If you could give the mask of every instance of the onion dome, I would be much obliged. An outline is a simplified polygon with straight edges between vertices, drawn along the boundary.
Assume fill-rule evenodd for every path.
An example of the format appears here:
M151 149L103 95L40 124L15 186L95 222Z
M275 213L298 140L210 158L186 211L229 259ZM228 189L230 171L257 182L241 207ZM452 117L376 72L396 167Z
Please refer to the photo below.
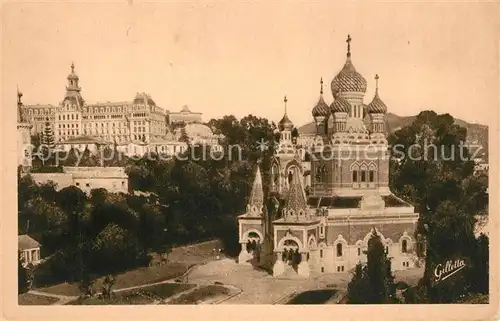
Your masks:
M377 75L375 76L376 84L376 88L375 95L371 103L368 104L367 109L368 113L373 114L375 113L384 114L387 112L387 107L384 102L380 99L378 92L378 82L379 76Z
M346 41L348 45L347 54L347 59L344 66L340 72L334 78L331 83L331 88L333 96L336 97L339 91L346 92L356 92L365 93L367 86L367 82L365 78L360 74L356 70L351 60L351 56L350 47L351 38L349 35Z
M350 104L346 99L339 95L338 94L331 106L330 105L331 113L348 113L350 109Z
M292 130L294 126L290 119L288 118L287 111L287 98L285 95L284 99L285 107L285 113L283 117L280 121L278 125L280 131L287 130L291 131Z
M78 80L79 78L77 74L75 73L74 69L75 67L73 62L71 65L71 72L68 76L67 79L73 79Z
M328 117L330 114L329 108L323 98L323 81L321 78L321 86L320 97L318 102L312 111L312 116L315 117Z

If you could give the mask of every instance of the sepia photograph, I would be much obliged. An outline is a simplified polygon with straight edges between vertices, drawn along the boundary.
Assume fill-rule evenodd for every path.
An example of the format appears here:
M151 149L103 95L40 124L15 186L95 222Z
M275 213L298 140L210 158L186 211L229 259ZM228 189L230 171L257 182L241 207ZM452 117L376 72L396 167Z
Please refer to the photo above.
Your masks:
M496 171L499 90L498 2L478 2L179 1L149 2L131 0L114 2L4 2L2 8L2 84L3 143L10 152L1 157L12 171L3 170L3 263L13 268L2 277L12 285L8 297L18 309L49 315L59 306L69 306L64 312L77 317L80 306L121 306L120 317L127 318L126 306L164 307L219 305L218 309L234 307L229 317L236 319L261 310L249 307L238 312L238 305L276 305L295 316L291 306L306 305L326 310L333 319L336 309L370 306L369 318L376 318L378 305L393 307L432 305L444 317L456 305L482 312L474 316L493 316L498 310L498 283L491 248L495 249L489 210L498 203Z

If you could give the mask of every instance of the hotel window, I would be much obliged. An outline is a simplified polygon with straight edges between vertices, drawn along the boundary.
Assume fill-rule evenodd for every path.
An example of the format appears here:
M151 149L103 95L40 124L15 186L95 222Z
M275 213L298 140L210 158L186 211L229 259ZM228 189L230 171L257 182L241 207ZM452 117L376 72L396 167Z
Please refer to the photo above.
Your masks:
M62 116L63 120L65 120L65 115Z
M343 250L341 242L340 244L339 242L336 246L337 257L342 257L343 255Z
M407 253L407 240L405 239L406 240L402 240L401 249L402 253Z
M59 122L61 120L61 116L59 114L58 118Z
M371 170L369 172L369 182L374 182L374 172L375 171Z

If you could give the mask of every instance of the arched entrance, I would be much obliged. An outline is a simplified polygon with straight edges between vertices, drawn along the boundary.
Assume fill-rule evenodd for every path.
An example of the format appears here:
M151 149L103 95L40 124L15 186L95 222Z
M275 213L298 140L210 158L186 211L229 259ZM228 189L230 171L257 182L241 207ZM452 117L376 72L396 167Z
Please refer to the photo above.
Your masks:
M257 265L260 259L261 245L262 241L263 241L259 233L258 233L254 231L250 231L247 235L246 240L247 240L246 245L246 249L248 253L252 255L251 263L255 265Z
M301 260L301 255L299 251L299 246L296 241L292 240L285 240L283 246L283 250L282 259L284 263L289 265L290 266L295 270L297 270L297 266L300 264Z

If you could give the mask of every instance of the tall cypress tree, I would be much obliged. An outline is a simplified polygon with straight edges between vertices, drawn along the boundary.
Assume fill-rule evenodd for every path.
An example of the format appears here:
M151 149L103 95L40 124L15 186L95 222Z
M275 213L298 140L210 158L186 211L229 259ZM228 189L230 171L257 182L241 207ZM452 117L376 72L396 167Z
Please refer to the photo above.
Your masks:
M393 299L395 292L394 278L391 271L391 264L390 260L387 256L379 234L378 235L374 229L372 235L368 242L367 263L365 266L358 264L355 269L353 277L348 286L348 291L347 296L349 304L379 304L394 303Z
M42 137L42 144L46 146L50 149L53 149L55 146L55 141L53 132L51 124L47 121L45 124L45 125Z

